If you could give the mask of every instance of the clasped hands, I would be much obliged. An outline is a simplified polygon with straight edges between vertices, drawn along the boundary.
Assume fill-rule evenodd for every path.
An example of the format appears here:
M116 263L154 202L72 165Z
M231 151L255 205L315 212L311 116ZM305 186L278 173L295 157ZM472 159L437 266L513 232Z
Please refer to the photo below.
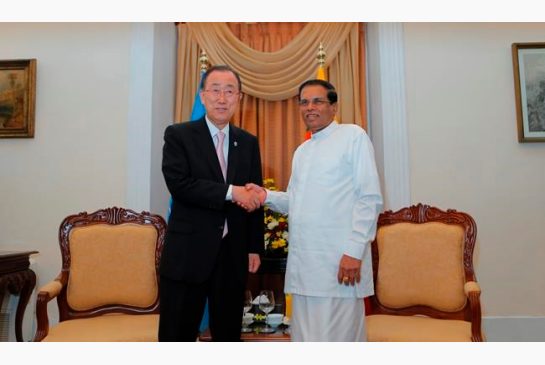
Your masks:
M232 195L232 199L236 204L244 209L249 212L251 212L259 208L263 205L267 195L266 190L262 187L253 183L249 183L244 186L233 186Z

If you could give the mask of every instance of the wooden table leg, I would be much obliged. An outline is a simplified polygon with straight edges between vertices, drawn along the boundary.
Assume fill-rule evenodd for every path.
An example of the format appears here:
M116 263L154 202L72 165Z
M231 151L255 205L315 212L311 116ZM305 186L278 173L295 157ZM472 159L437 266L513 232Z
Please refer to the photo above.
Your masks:
M31 295L36 283L36 275L32 270L28 269L22 274L25 276L23 285L20 292L20 295L17 307L15 321L15 325L16 341L23 342L22 329L23 319L25 310L29 301Z

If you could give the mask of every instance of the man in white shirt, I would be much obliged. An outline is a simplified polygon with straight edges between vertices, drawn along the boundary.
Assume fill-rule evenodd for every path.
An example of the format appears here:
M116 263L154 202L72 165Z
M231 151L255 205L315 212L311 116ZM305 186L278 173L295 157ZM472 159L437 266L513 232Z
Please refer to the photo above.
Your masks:
M292 294L291 336L293 341L366 341L364 306L363 298L373 294L372 265L370 244L375 237L377 217L382 208L382 199L372 144L364 130L353 124L338 124L334 119L337 109L337 94L332 84L322 80L309 80L301 85L299 91L299 103L302 116L307 127L312 133L311 139L304 142L294 153L291 175L287 192L269 191L250 183L247 188L259 191L261 200L274 210L289 215L289 240L290 244L286 274L285 292Z

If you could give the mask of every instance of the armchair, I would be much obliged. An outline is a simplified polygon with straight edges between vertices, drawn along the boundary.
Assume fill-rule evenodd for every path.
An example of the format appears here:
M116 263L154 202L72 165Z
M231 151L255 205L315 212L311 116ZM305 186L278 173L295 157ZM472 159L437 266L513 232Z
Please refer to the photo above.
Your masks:
M164 240L166 225L162 217L145 212L139 213L121 208L114 207L96 211L90 214L85 212L67 217L60 225L59 240L62 257L62 270L56 279L42 287L38 293L36 311L38 326L34 341L157 341L159 308L158 283L159 279L158 268ZM46 305L56 297L59 310L59 323L50 328Z
M372 245L375 295L370 298L366 320L368 341L483 341L481 326L480 288L475 277L472 260L476 236L476 223L468 214L451 210L444 211L427 205L418 204L395 212L387 211L379 215L376 238Z

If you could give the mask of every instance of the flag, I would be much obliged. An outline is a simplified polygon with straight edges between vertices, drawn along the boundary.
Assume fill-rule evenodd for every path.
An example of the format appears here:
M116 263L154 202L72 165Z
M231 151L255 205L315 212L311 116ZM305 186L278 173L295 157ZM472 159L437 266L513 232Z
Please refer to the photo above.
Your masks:
M206 71L207 70L201 69L199 80L199 85L195 97L193 105L191 117L191 121L195 121L200 119L204 116L206 112L203 104L200 97L201 85L201 81ZM206 301L205 307L199 330L201 333L209 327L209 316L208 301Z
M317 72L316 79L321 80L327 81L327 79L325 75L325 70L323 66L324 65L319 65Z
M201 70L200 76L199 79L199 83L195 98L192 109L192 112L190 120L193 121L197 120L201 118L205 115L205 109L200 97L201 85L201 81L206 71L207 70Z
M201 67L201 72L200 74L198 86L193 105L190 120L192 121L196 121L200 119L204 116L206 112L203 104L200 97L201 85L201 81L206 71L207 70ZM209 318L208 301L206 301L203 317L200 326L199 331L202 332L209 327ZM172 201L172 197L170 197L168 213L167 214L167 222L171 213Z
M190 120L195 121L201 118L205 115L205 109L200 98L201 85L201 81L203 76L207 69L201 69L198 86L193 105ZM170 197L168 210L167 215L167 223L171 213L172 203L172 197Z

